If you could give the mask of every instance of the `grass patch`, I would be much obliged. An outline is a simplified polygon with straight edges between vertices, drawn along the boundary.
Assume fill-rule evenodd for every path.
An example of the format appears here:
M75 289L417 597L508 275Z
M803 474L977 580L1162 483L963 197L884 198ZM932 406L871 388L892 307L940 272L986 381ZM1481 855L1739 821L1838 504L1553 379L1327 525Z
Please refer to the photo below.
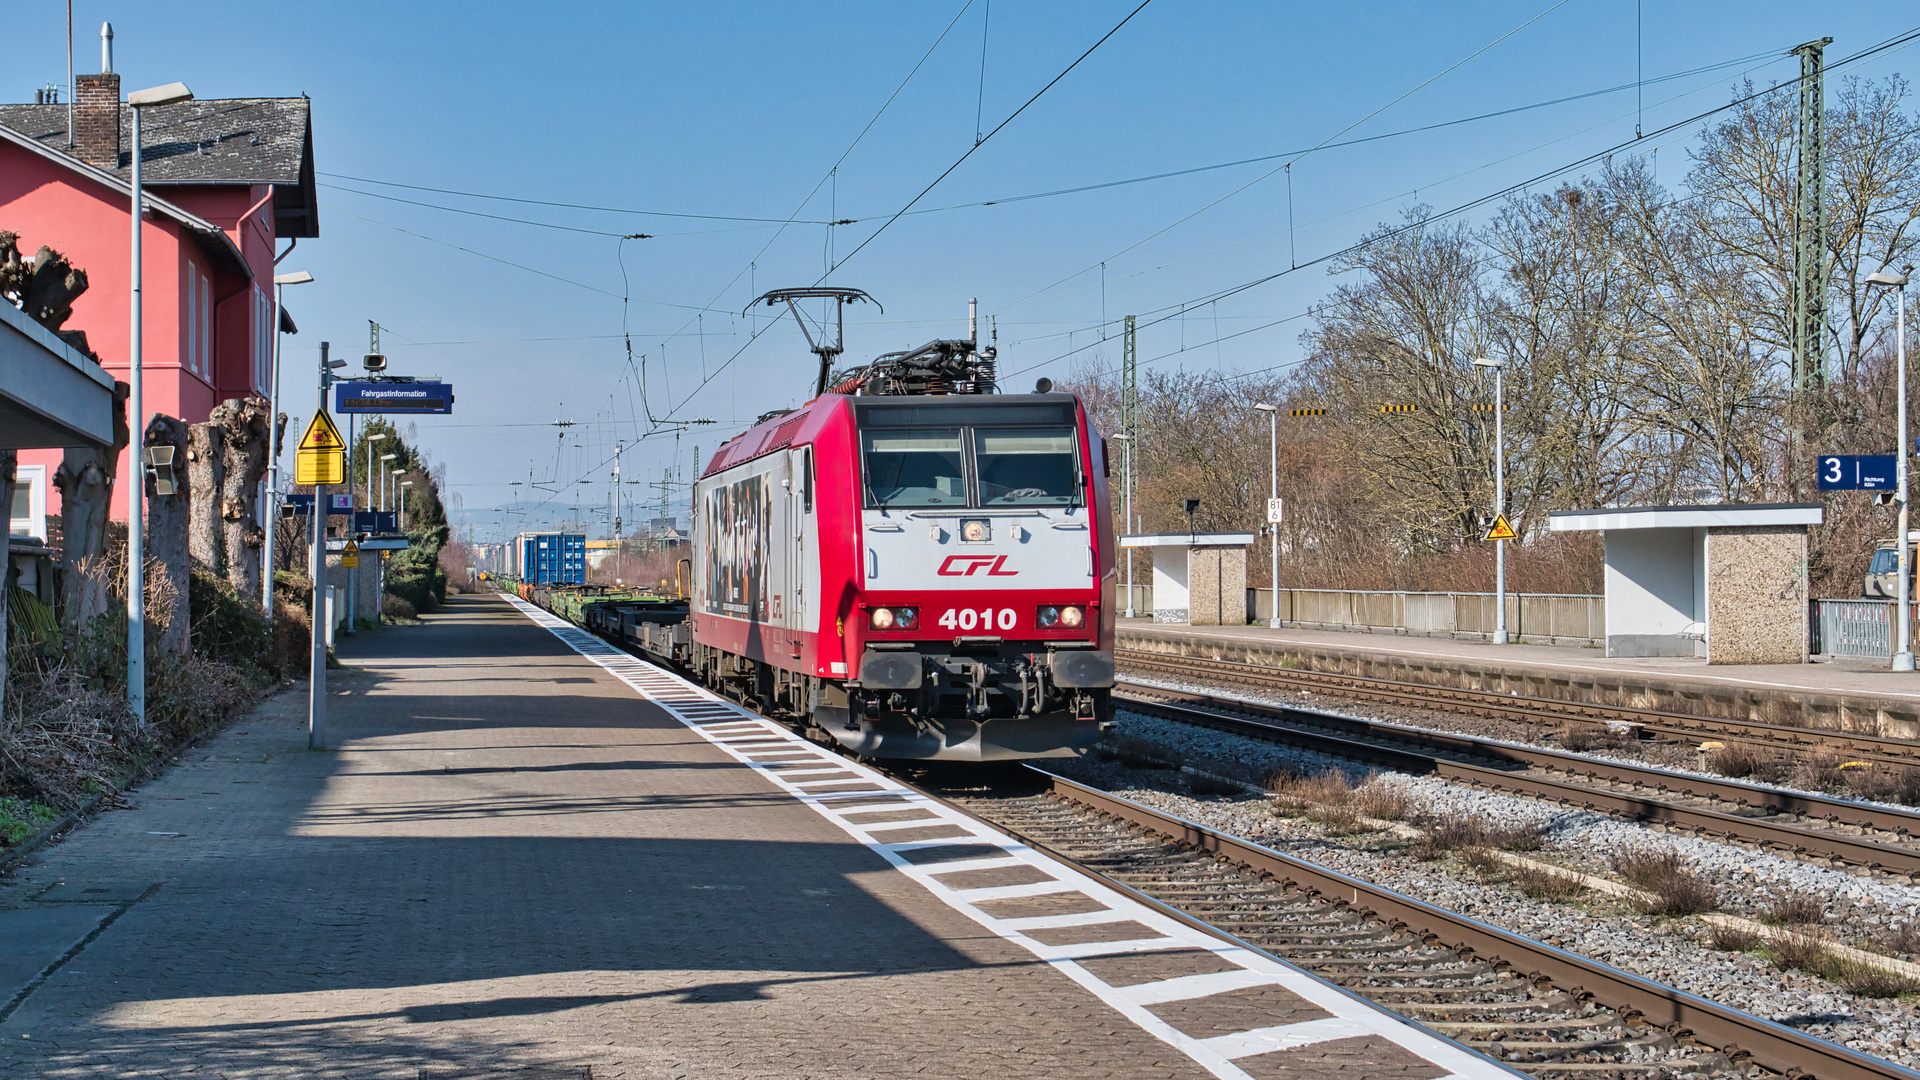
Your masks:
M1711 910L1718 902L1717 890L1707 878L1690 868L1675 849L1639 847L1621 850L1610 857L1609 862L1614 870L1630 883L1651 895L1635 904L1645 915L1691 915Z
M1790 890L1771 897L1762 907L1759 914L1759 920L1770 925L1781 926L1803 926L1823 923L1826 919L1825 900L1814 893L1800 890Z
M1743 953L1754 951L1762 945L1762 938L1757 933L1741 927L1714 925L1709 928L1707 942L1710 947L1722 951Z
M1920 921L1908 921L1893 925L1881 931L1874 939L1875 944L1880 950L1897 955L1911 955L1920 954Z
M0 845L13 846L30 839L58 817L58 811L54 808L38 802L31 802L15 797L0 798Z
M1513 884L1529 897L1552 902L1563 902L1586 891L1587 887L1579 878L1571 874L1528 865L1515 868L1511 880Z
M1376 776L1369 779L1351 792L1358 811L1367 817L1389 821L1404 821L1413 817L1416 809L1416 801L1411 792L1401 785L1383 780Z

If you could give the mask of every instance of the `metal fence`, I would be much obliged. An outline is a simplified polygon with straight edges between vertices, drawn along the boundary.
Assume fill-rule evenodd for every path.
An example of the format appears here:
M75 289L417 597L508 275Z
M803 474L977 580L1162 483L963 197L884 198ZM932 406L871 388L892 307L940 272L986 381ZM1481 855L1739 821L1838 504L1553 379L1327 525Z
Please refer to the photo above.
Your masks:
M1893 615L1894 601L1859 599L1812 599L1813 615L1809 622L1815 639L1810 644L1810 652L1837 658L1890 660L1892 655Z
M1311 589L1282 589L1278 597L1281 621L1291 627L1487 640L1496 626L1494 593L1436 593ZM1540 594L1507 594L1507 628L1515 640L1547 644L1602 645L1605 638L1604 598L1596 595ZM1271 619L1275 597L1271 589L1247 589L1249 620L1262 625ZM1150 617L1153 609L1151 587L1135 584L1135 613ZM1116 598L1125 611L1125 584Z

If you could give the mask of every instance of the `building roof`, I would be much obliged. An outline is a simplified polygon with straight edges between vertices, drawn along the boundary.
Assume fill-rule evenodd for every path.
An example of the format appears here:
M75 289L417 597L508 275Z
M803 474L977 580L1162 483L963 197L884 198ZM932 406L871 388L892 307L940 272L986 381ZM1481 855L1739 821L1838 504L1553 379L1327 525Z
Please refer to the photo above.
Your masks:
M230 236L218 226L159 197L145 187L143 174L143 202L151 213L166 217L185 227L219 268L249 278L253 277L251 268ZM10 142L58 163L131 199L131 182L127 177L96 167L51 147L0 123L0 142Z
M1635 529L1729 527L1821 524L1824 507L1819 503L1671 505L1554 511L1549 514L1551 531L1603 531Z
M1185 533L1167 534L1142 534L1124 535L1120 537L1120 546L1129 548L1144 547L1249 546L1257 540L1255 532L1234 533L1190 534Z
M143 186L275 184L276 233L281 237L317 237L317 195L312 150L310 99L304 97L197 100L147 108L142 117ZM67 157L67 105L0 104L0 123ZM131 161L131 106L120 108L121 154L117 167L106 171L127 179Z

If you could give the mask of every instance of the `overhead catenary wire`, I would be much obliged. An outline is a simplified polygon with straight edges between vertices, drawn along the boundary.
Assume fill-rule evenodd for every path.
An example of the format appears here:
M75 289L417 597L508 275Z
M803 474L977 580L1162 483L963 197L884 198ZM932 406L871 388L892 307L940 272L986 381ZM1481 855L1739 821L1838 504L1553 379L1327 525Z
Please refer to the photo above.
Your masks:
M1140 4L1131 11L1078 57L1012 113L974 143L919 193L883 222L845 257L835 264L835 268L849 261L929 193L995 135L1010 124L1075 69L1144 9L1153 0L1141 0ZM824 274L815 284L826 279Z
M1366 248L1475 209L1564 174L1608 158L1639 143L1680 132L1700 122L1766 96L1799 86L1799 77L1747 95L1557 167L1411 223L1388 230L1299 264L1177 305L1167 305L1157 310L1172 312L1135 325L1138 330L1170 320L1191 307L1220 301L1269 283L1301 270L1346 256ZM1920 27L1916 27L1827 66L1828 74L1920 40ZM1224 336L1221 340L1229 340L1310 316L1312 309ZM1092 344L1076 348L1012 372L1008 376L1023 374L1092 348ZM1211 344L1207 341L1143 361L1144 364Z

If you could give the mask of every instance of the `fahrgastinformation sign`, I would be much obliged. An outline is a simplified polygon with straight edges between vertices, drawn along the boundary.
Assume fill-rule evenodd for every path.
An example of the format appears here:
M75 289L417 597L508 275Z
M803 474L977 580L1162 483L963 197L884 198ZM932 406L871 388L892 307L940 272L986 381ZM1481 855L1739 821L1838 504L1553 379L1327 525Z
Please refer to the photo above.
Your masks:
M455 400L451 384L443 382L387 381L361 381L341 381L334 384L336 411L346 414L450 414Z

